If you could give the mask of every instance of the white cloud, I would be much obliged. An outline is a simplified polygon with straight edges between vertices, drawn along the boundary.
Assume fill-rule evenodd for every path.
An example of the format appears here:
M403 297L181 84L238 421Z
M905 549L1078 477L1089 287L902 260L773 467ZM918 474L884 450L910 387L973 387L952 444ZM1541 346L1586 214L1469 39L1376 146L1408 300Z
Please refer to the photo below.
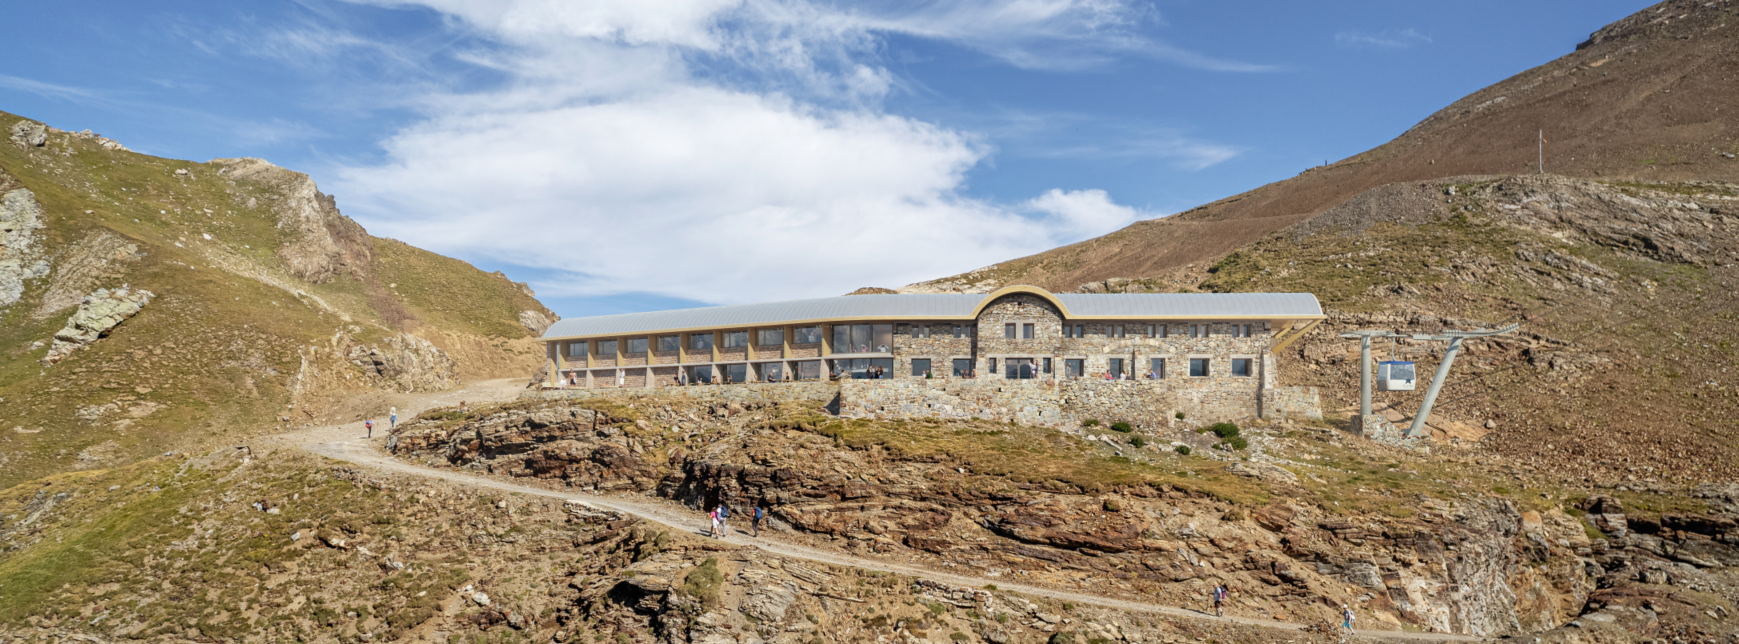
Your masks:
M1337 33L1334 38L1337 45L1344 48L1363 48L1404 49L1421 44L1431 44L1432 38L1411 28L1398 30L1387 30L1375 33L1356 31L1345 31Z
M387 138L383 164L342 168L333 190L371 231L442 252L555 271L566 279L536 286L548 295L605 295L640 292L718 303L785 299L921 281L1040 251L1124 226L1144 213L1115 203L1104 190L1051 191L1023 204L1005 206L960 195L966 173L991 153L981 137L882 112L878 100L897 84L874 60L877 33L900 32L981 47L1014 62L1023 42L1085 41L1139 17L1110 0L1026 0L1009 3L878 5L879 13L790 0L607 2L423 0L497 46L464 51L463 60L503 72L510 81L484 91L429 93L415 99L427 118ZM1203 150L1181 154L1207 164L1221 152Z

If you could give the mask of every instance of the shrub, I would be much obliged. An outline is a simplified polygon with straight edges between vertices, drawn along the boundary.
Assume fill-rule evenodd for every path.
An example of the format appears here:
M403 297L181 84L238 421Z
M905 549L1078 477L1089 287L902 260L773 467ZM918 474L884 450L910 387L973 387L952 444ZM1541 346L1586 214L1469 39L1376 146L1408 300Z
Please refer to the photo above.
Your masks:
M1088 427L1088 428L1100 426L1101 422L1097 419L1087 419L1082 422L1083 427Z
M1179 411L1174 414L1174 416L1177 420L1181 420L1185 419L1185 412Z
M1225 440L1225 444L1235 450L1242 450L1248 447L1248 441L1244 437L1235 435Z
M1137 448L1144 448L1146 444L1146 440L1140 436L1134 436L1131 440L1132 445L1133 445Z
M1103 499L1102 506L1103 510L1110 512L1120 512L1120 505L1116 499L1110 498Z
M1129 433L1133 431L1132 426L1126 422L1117 422L1110 425L1112 430L1122 433Z
M1055 633L1047 640L1047 644L1074 644L1073 636L1069 633Z
M946 611L946 606L939 602L931 602L926 605L932 614L939 617Z
M710 606L716 603L719 595L719 587L724 580L721 572L718 568L716 558L709 557L698 566L689 572L682 587L682 591L690 596L700 600L706 605Z
M1186 456L1190 454L1192 450L1189 446L1185 445L1180 445L1175 448L1175 450L1178 454Z
M1228 439L1234 437L1239 436L1240 430L1235 424L1227 422L1222 422L1211 425L1207 429L1222 439Z

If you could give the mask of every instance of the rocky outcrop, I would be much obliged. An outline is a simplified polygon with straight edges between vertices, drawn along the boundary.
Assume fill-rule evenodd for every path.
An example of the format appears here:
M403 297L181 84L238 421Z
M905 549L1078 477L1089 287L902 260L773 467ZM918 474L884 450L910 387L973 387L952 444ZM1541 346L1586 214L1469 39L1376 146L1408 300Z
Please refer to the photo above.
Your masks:
M277 220L277 228L285 232L285 241L276 252L290 274L311 283L324 283L343 273L361 280L373 251L369 236L359 224L339 212L334 198L319 192L315 183L307 175L281 168L259 158L219 159L211 162L222 166L220 172L233 179L263 185L276 194L272 208Z
M519 314L519 320L521 324L534 334L541 335L555 320L541 312L532 310L522 310Z
M120 236L105 230L91 234L62 253L57 263L46 292L32 315L36 319L45 319L67 308L78 305L86 294L105 282L112 283L121 279L121 272L115 269L116 263L135 259L139 247Z
M31 191L21 188L6 192L0 199L0 310L17 302L22 295L25 281L46 276L50 267L35 248L38 230L44 227L42 208Z
M47 140L48 130L45 125L27 120L22 120L10 127L10 138L14 145L22 148L35 147L43 147Z
M451 389L459 384L456 362L433 343L413 335L402 333L390 336L382 343L351 346L345 356L352 364L362 369L364 375L375 387L402 392L437 391Z
M65 327L54 335L52 347L41 362L45 365L52 365L61 361L75 351L94 342L137 313L148 303L155 294L142 289L134 289L124 285L115 290L99 289L84 298L78 310L69 319Z

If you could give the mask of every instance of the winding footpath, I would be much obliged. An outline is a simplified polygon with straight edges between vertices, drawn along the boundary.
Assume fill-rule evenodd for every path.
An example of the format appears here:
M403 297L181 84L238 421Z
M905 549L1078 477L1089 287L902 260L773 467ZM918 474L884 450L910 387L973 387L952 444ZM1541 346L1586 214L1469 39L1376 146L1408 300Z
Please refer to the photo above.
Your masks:
M695 512L676 505L532 487L457 472L429 468L391 458L374 446L382 439L365 440L353 426L322 426L279 437L314 454L382 471L442 480L484 489L553 498L628 515L692 533L702 521ZM919 567L842 554L786 542L772 536L748 537L737 531L724 540L739 546L752 547L785 557L927 579L960 587L980 588L988 584L1019 593L1120 610L1237 624L1297 632L1301 625L1274 620L1232 616L1217 618L1200 611L1012 583L1008 580L957 575ZM517 388L505 387L496 382L460 391L405 399L400 418L410 418L425 408L453 404L460 400L483 402L506 399L517 393ZM1486 639L1474 636L1398 631L1363 630L1356 633L1359 638L1413 642L1478 642Z

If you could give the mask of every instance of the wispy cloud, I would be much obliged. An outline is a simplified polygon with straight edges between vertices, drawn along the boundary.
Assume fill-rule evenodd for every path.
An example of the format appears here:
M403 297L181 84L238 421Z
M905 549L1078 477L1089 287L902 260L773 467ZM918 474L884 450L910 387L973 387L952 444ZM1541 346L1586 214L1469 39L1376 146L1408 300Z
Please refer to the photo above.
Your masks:
M95 90L44 82L31 79L7 75L0 75L0 88L26 92L47 98L53 98L81 104L105 104L110 102L109 98Z
M1433 41L1429 36L1414 29L1388 30L1374 33L1359 31L1343 31L1334 35L1337 46L1348 48L1404 49L1419 45L1429 44Z

